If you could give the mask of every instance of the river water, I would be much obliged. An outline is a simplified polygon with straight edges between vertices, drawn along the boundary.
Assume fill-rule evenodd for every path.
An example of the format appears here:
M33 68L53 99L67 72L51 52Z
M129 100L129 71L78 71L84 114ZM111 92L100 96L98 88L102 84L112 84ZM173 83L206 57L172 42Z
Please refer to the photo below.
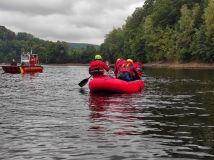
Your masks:
M87 85L80 89L77 84L83 79L88 77L87 66L44 66L44 73L32 75L8 74L0 74L0 160L28 160L32 159L47 160L68 160L72 159L79 160L130 160L155 159L159 160L184 159L214 159L214 74L213 70L193 70L151 69L145 69L143 79L145 83L145 91L135 94L118 94L110 95L100 94L98 95L90 93Z

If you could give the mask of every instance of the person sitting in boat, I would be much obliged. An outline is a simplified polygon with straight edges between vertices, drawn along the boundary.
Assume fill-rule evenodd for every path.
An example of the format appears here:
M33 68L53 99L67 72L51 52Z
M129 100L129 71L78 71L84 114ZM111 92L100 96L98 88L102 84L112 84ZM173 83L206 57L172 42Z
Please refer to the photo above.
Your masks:
M17 61L16 63L15 59L12 59L11 65L13 66L17 66Z
M89 74L93 76L97 76L104 75L104 72L106 69L107 73L110 69L108 65L104 62L103 63L101 55L96 55L95 58L95 60L91 61L89 65Z
M116 78L127 81L131 81L132 79L132 75L133 61L131 59L127 59L126 62L123 63L118 69L118 73Z
M137 71L136 71L134 66L133 64L133 60L131 59L127 59L127 60L118 70L117 78L120 79L127 81L132 81L138 79L139 79L141 78L137 76Z
M134 62L133 65L135 74L133 78L135 79L133 80L136 80L141 79L141 78L143 71L142 63L140 62Z
M126 63L126 60L122 58L118 58L115 64L114 71L115 77L119 76L118 75L119 67L120 69L122 65Z

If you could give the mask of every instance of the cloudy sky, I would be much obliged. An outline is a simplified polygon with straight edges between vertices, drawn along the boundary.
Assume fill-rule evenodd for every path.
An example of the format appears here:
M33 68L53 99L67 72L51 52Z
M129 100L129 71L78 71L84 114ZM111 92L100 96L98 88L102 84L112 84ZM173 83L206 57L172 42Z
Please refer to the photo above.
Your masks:
M144 0L0 0L0 25L4 26L11 30L15 32L26 32L32 34L36 37L47 40L55 41L59 40L62 41L82 43L101 44L103 42L105 35L111 31L115 26L115 28L120 27L124 24L127 17L132 14L136 7L142 7Z

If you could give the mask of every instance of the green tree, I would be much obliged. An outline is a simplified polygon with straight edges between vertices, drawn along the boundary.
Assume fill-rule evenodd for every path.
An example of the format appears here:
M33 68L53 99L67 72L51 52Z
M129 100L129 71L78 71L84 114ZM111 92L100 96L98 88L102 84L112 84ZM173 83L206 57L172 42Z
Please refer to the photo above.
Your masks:
M0 40L5 40L3 41L11 40L15 39L15 33L11 31L5 27L4 26L0 26Z
M67 63L69 59L68 54L68 45L65 43L58 41L56 43L50 42L52 43L49 43L47 50L47 62L50 63Z
M214 0L209 0L208 6L205 10L205 15L204 13L205 18L205 22L207 30L208 35L212 37L214 37L214 13L213 15L214 7Z
M16 37L18 41L19 40L25 40L25 41L29 40L33 40L34 38L34 36L30 34L23 32L19 32Z
M117 29L113 29L113 31L108 34L107 34L105 39L104 44L101 45L100 49L106 59L112 63L114 63L117 58L125 55L121 54L124 53L124 31L120 28Z
M178 20L178 24L177 33L178 31L177 38L177 47L176 45L177 51L177 56L179 61L190 61L192 57L190 46L193 39L193 36L195 32L195 24L199 11L199 7L197 3L192 9L189 9L187 5L183 5L181 9L181 17L179 21Z
M87 47L80 52L81 63L88 63L92 60L93 60L95 55L97 52L96 48L93 46L88 45Z

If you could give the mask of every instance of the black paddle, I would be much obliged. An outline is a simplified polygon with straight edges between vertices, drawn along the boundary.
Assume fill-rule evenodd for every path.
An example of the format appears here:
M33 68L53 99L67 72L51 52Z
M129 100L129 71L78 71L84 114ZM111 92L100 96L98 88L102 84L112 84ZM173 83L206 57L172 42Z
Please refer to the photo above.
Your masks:
M78 85L81 87L82 87L87 84L88 80L92 77L91 76L87 78L82 80Z

